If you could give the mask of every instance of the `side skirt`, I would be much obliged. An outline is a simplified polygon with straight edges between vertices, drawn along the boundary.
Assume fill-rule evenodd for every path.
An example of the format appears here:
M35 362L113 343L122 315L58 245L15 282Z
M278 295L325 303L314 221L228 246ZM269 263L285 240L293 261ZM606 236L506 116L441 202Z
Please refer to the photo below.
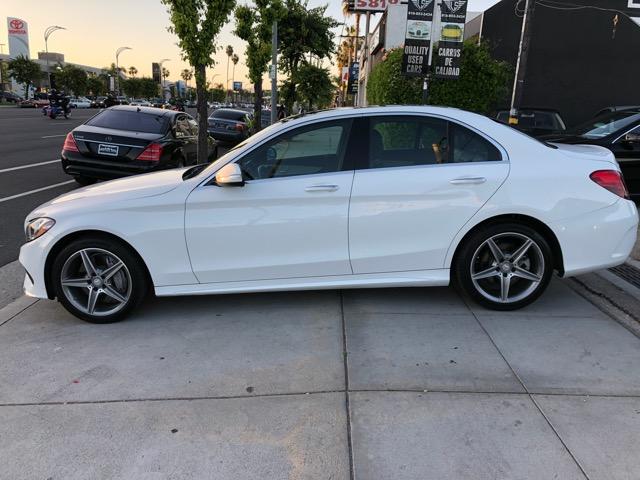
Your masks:
M398 287L447 286L450 282L450 269L436 269L419 271L379 273L337 276L309 277L247 281L222 282L202 284L178 285L155 287L156 296L197 295L238 293L327 289L344 288L375 288Z

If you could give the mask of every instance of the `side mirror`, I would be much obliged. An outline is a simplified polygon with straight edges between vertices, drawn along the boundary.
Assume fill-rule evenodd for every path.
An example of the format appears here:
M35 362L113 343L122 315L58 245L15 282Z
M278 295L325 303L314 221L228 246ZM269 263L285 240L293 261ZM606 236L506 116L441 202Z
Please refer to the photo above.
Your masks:
M235 163L230 163L221 168L216 174L215 179L217 186L244 186L244 182L241 169L239 165Z
M627 133L624 137L623 141L627 142L632 143L640 143L640 133Z

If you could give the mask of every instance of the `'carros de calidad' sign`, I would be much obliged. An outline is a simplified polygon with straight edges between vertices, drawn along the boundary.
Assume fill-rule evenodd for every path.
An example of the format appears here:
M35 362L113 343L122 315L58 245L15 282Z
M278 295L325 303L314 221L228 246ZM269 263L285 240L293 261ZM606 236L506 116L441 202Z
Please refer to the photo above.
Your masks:
M437 51L438 55L436 60L434 73L436 78L457 79L460 74L460 59L461 59L467 8L467 0L442 0L440 7L440 16L441 20Z

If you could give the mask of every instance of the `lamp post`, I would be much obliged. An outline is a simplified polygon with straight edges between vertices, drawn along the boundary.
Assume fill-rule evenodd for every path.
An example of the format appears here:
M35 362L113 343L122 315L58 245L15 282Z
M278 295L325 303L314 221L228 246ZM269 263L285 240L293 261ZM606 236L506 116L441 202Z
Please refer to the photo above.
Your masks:
M120 95L120 79L119 60L119 56L123 51L133 49L130 47L121 47L116 50L115 59L116 57L116 89L117 95Z
M51 89L51 75L49 69L48 44L48 39L52 33L58 30L66 30L66 28L61 26L53 25L46 28L44 34L45 45L46 59L46 64L48 79L48 88Z
M163 59L159 62L159 66L162 92L161 93L162 98L164 99L164 78L162 74L162 67L164 62L170 61L170 59Z

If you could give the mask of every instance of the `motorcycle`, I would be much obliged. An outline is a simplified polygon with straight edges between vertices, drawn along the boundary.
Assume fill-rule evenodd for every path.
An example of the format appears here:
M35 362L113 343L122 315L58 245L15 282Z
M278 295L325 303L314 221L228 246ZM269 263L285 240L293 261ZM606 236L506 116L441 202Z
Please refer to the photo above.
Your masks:
M64 98L52 99L50 101L50 105L43 108L42 111L44 116L48 116L52 119L56 119L58 116L63 115L65 119L69 118L71 114L71 110L68 106L69 101L68 97L62 97Z

